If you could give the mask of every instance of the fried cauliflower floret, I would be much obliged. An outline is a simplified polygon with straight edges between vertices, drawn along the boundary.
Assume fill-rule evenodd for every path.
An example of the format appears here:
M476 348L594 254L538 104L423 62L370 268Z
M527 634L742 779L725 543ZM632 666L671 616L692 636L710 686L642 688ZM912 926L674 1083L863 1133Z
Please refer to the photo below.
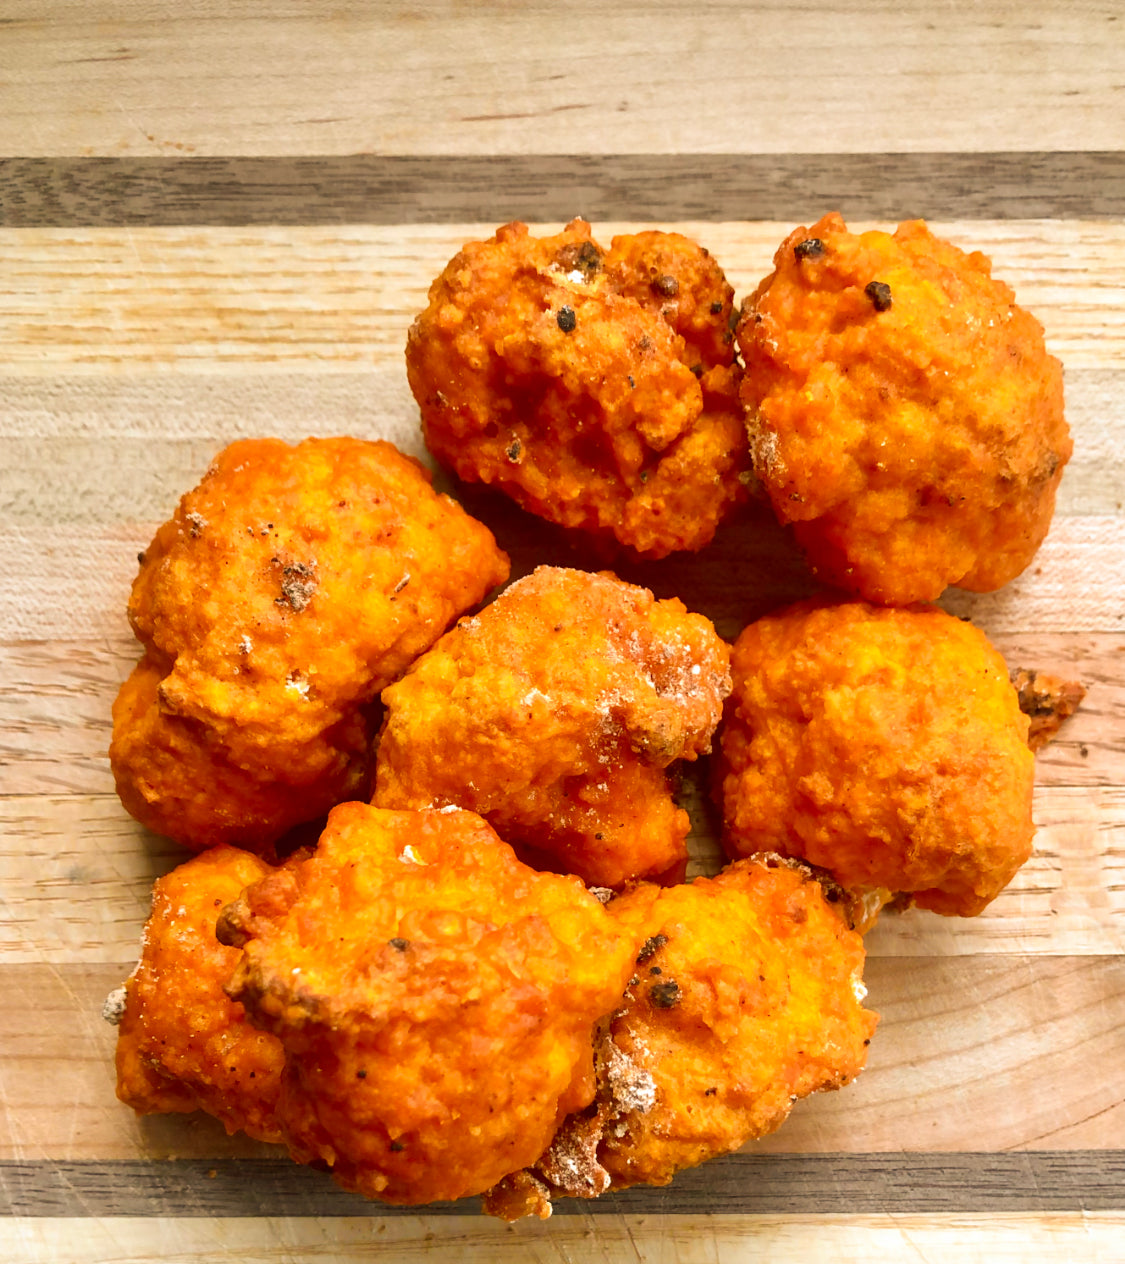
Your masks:
M862 1069L878 1016L862 1007L864 943L807 868L771 855L737 861L717 877L661 890L646 884L613 901L608 908L641 944L623 1005L612 1016L598 1051L599 1090L594 1106L569 1118L526 1179L510 1178L486 1197L486 1210L505 1219L548 1214L550 1195L594 1197L610 1188L668 1183L674 1174L778 1129L799 1097L848 1084Z
M119 796L138 821L195 849L228 842L263 851L293 825L318 817L340 800L368 797L371 708L381 690L438 638L452 620L508 576L507 560L488 530L431 488L426 470L388 444L341 438L307 440L294 447L273 439L237 442L220 453L197 488L187 494L146 552L129 601L129 618L146 655L116 700L110 756Z
M576 878L536 873L523 865L480 817L457 810L393 813L353 802L334 809L314 857L269 876L224 913L220 935L245 950L228 988L260 1027L277 1035L289 1053L283 1115L291 1153L300 1161L324 1161L343 1185L389 1202L413 1204L477 1193L539 1157L565 1114L587 1105L594 1092L592 1053L594 1024L620 999L635 947Z
M678 599L656 601L648 590L622 582L610 574L542 567L513 585L475 617L464 619L383 694L386 716L378 747L374 802L382 807L415 808L455 804L481 814L530 864L576 874L594 885L615 886L636 875L684 875L688 814L674 804L666 770L676 761L706 753L730 688L728 648L705 617L688 613Z
M651 558L704 547L740 492L748 462L731 333L732 290L709 253L681 235L653 231L615 239L608 254L592 239L588 223L575 219L558 235L534 239L522 223L507 224L489 241L468 243L431 286L428 308L413 322L406 348L408 374L429 449L463 480L494 485L532 513Z
M248 852L224 846L204 852L155 882L151 915L145 927L141 960L126 985L116 1055L118 1098L141 1114L204 1111L218 1118L230 1133L239 1129L260 1140L278 1143L283 1137L276 1117L285 1055L278 1039L249 1025L242 1005L226 996L223 988L239 959L238 950L219 944L214 931L222 908L238 898L244 888L266 877L270 867Z
M1010 287L991 277L989 260L979 252L966 255L916 221L902 224L893 236L879 231L853 235L834 213L809 229L797 228L777 250L774 270L746 302L737 332L746 368L741 390L748 413L755 469L781 522L791 523L815 570L830 583L872 601L900 605L936 598L949 583L980 592L999 588L1025 569L1049 530L1057 488L1073 447L1063 413L1062 365L1046 351L1040 322L1017 305Z
M1002 659L979 630L932 607L890 609L855 603L805 601L748 626L735 644L732 659L734 686L721 732L721 794L725 844L732 855L772 849L824 868L848 891L908 892L919 906L944 914L976 915L1005 887L1031 852L1034 758L1027 745L1028 725Z

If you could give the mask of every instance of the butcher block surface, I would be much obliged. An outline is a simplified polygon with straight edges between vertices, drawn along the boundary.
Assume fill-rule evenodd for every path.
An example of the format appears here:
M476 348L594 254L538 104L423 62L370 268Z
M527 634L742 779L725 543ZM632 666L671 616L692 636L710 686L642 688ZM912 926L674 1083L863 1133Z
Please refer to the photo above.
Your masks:
M234 5L10 0L0 15L0 1163L0 1259L19 1262L544 1261L1123 1261L1125 1252L1125 20L1117 5L833 1L811 8L765 3L534 4L480 3ZM715 254L741 299L759 282L786 233L836 208L857 228L924 216L939 234L989 255L1063 362L1074 447L1050 535L1026 574L996 594L946 593L942 605L982 626L1009 662L1081 680L1087 699L1037 761L1035 855L978 919L889 913L868 937L868 1003L882 1015L865 1073L848 1089L802 1101L779 1133L659 1187L557 1206L553 1219L508 1225L480 1216L476 1202L402 1210L373 1205L202 1116L137 1118L114 1098L114 1030L101 1020L101 1001L132 969L154 879L184 858L177 846L136 826L115 798L107 756L112 698L138 654L124 612L137 554L222 445L248 435L386 437L425 459L402 357L406 334L433 278L460 245L515 217L553 231L575 214L592 220L596 238L651 225L690 233ZM815 587L788 537L752 506L699 555L623 568L622 575L706 613L731 640L750 619ZM563 540L491 497L465 492L524 573L539 562L583 563ZM697 795L696 868L715 855L708 814Z

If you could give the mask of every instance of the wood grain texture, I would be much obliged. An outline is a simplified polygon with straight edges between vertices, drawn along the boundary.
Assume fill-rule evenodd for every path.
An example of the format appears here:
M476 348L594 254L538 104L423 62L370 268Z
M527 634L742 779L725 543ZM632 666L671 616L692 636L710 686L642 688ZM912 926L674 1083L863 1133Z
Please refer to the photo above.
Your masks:
M295 443L307 435L390 434L400 448L432 464L422 444L417 407L409 391L399 356L389 354L370 364L327 372L308 366L216 372L193 368L190 378L161 367L130 370L126 376L112 370L28 376L0 373L0 520L8 527L110 525L130 520L155 526L169 514L183 491L197 482L217 450L234 439L269 434ZM1125 444L1120 442L1122 400L1125 396L1125 369L1075 369L1066 374L1066 410L1077 449L1058 492L1059 517L1118 516L1125 504ZM110 442L114 458L109 469L105 459Z
M82 1220L79 1234L74 1219L19 1219L0 1224L0 1243L10 1264L105 1264L209 1264L231 1258L241 1264L291 1264L295 1261L359 1264L377 1257L413 1264L440 1256L469 1264L619 1264L712 1264L715 1260L802 1264L821 1259L829 1242L833 1264L870 1264L871 1259L951 1264L1118 1264L1125 1213L1085 1212L902 1215L896 1212L822 1217L807 1212L790 1215L625 1215L595 1219L585 1215L507 1226L477 1216L320 1219L285 1216L267 1221L241 1218L183 1219L92 1217Z
M126 815L111 791L96 795L16 795L0 801L0 873L4 918L0 926L0 965L41 962L59 964L125 961L135 954L141 927L148 914L152 881L186 858L180 848L145 831ZM967 956L978 953L1033 954L1125 954L1125 792L1116 787L1042 788L1036 794L1035 815L1038 825L1033 856L1003 893L978 918L963 922L920 911L885 916L867 940L870 957ZM691 872L713 871L721 861L702 802L706 788L699 787L688 806L702 830L696 853L703 859Z
M98 368L118 373L158 366L180 369L315 365L320 369L401 362L406 330L425 304L428 285L465 241L490 236L500 220L461 224L284 228L0 229L0 265L6 282L0 297L0 360L8 373L39 374ZM931 227L966 250L983 249L993 260L994 270L1045 325L1049 346L1070 370L1125 368L1125 314L1117 298L1125 287L1125 221L938 221ZM714 253L739 297L748 294L771 269L773 254L794 223L675 220L662 226L694 236ZM643 226L635 220L595 223L598 239ZM536 227L555 232L558 223Z
M139 655L139 645L125 630L123 613L113 610L103 638L0 643L0 678L13 682L0 721L0 748L5 796L82 796L111 794L113 788L106 755L110 733L110 708L115 694ZM1074 675L1089 691L1082 706L1053 742L1038 755L1036 780L1040 789L1063 787L1119 787L1125 784L1125 737L1118 717L1125 700L1125 634L1044 633L997 637L995 642L1011 668L1022 666ZM708 612L725 626L731 619L713 606Z
M258 11L213 0L8 0L0 20L0 834L0 1259L13 1262L271 1264L294 1260L637 1261L924 1261L1119 1264L1125 1249L1125 271L1125 16L1111 0L1029 6L1006 0L938 7L920 0L835 0L803 9L776 0L555 5L447 0L343 6L295 0ZM1089 685L1085 706L1038 762L1036 855L1007 893L971 923L915 914L885 918L868 939L871 1003L884 1014L867 1071L851 1089L801 1102L783 1131L741 1154L597 1209L571 1204L550 1222L506 1226L449 1208L383 1215L203 1116L137 1119L113 1098L113 1031L99 1019L100 1000L131 966L152 878L179 860L177 849L134 826L113 797L105 754L110 700L136 653L121 614L139 550L219 446L245 434L380 434L421 452L401 346L430 280L462 242L514 217L549 226L584 213L602 238L644 221L688 231L713 249L741 296L760 280L787 230L838 208L858 227L922 214L960 245L987 251L1063 358L1076 447L1049 542L1026 574L998 595L947 594L945 607L981 624L1012 663L1065 670ZM711 612L725 634L813 584L786 535L753 507L705 554L626 575ZM543 559L589 565L581 551L494 499L456 488L511 548L518 572Z
M509 4L499 0L468 5L446 0L341 7L326 0L276 3L257 15L213 0L151 0L143 6L111 0L7 0L3 44L4 94L0 99L0 153L30 155L273 155L567 153L792 153L806 150L811 130L826 151L848 153L950 150L1120 149L1120 86L1125 75L1125 32L1116 3L1041 4L1030 15L1012 0L938 10L923 0L834 0L810 7L718 0L697 7L680 0Z
M1108 1160L1099 1151L1035 1152L1007 1155L958 1153L919 1155L912 1172L905 1171L898 1155L731 1155L710 1164L706 1191L717 1213L762 1215L805 1212L815 1217L888 1213L895 1215L1078 1210L1088 1212L1120 1210L1120 1186L1125 1179L1125 1159ZM361 1197L339 1190L327 1176L277 1158L161 1161L19 1163L0 1161L0 1214L41 1217L142 1215L156 1202L185 1217L276 1216L361 1217L369 1206ZM649 1213L674 1214L697 1203L705 1175L695 1168L664 1188L637 1187L592 1200L562 1199L555 1204L554 1216L603 1218ZM427 1209L440 1222L479 1211L478 1199L466 1198ZM388 1206L382 1213L388 1220L417 1217L418 1208Z
M871 959L865 972L871 1005L882 1015L865 1072L843 1092L820 1094L798 1104L782 1131L747 1148L747 1153L930 1153L950 1151L1117 1150L1125 1123L1125 1064L1119 1056L1121 1028L1125 1023L1125 956L979 955ZM3 964L7 1002L0 1020L0 1080L5 1108L0 1118L0 1159L34 1163L269 1156L278 1153L242 1137L228 1138L217 1123L205 1116L136 1118L114 1098L114 1030L99 1017L103 1000L131 969L135 946L122 963ZM709 1168L679 1181L681 1212L709 1186ZM1108 1204L1125 1208L1125 1183ZM982 1139L981 1118L988 1119L987 1137Z
M580 213L589 220L799 220L837 209L848 218L1120 219L1125 208L1125 155L1117 151L1057 153L1034 151L982 153L860 153L514 154L414 156L119 158L0 158L0 227L102 227L393 224L560 219Z

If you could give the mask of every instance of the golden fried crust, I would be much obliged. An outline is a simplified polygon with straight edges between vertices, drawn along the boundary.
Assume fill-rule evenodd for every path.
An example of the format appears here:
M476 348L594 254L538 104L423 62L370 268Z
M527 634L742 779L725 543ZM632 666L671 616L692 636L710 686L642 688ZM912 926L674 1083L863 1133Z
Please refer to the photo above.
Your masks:
M335 808L314 857L266 879L223 915L222 938L245 946L229 992L247 1006L254 1022L280 1036L290 1056L282 1112L294 1158L326 1161L346 1186L393 1203L423 1203L482 1191L539 1156L564 1115L585 1105L593 1096L592 1039L594 1024L621 996L634 947L577 879L528 870L480 817L456 810L393 813L357 803Z
M747 406L755 468L781 521L793 523L799 541L823 579L868 599L894 605L934 599L951 582L979 592L997 589L1025 569L1049 529L1058 485L1073 447L1063 413L1062 367L1045 349L1041 325L1015 303L1011 288L990 276L990 262L978 252L967 255L931 234L922 221L903 223L893 236L878 231L853 236L835 213L810 228L796 228L775 254L775 270L747 301L737 332L746 367L741 393Z
M799 1097L848 1084L862 1070L878 1016L862 1007L864 945L806 868L769 857L738 861L716 877L662 890L641 889L608 906L625 926L639 924L645 939L623 1007L610 1021L608 1058L610 1099L616 1103L606 1121L597 1157L617 1188L638 1183L665 1184L678 1172L778 1129Z
M129 617L147 655L117 701L111 759L122 801L141 822L196 849L226 841L262 848L300 821L312 819L343 799L367 796L370 723L367 707L452 620L508 575L507 561L488 530L430 487L428 473L389 444L343 439L307 440L294 448L275 439L237 442L221 452L198 487L187 494L147 550L130 598Z
M801 857L828 870L842 887L857 892L878 888L914 894L914 903L942 914L976 915L994 898L1030 854L1033 831L1031 808L1035 761L1026 743L1028 725L1002 659L979 630L931 607L894 610L853 603L807 601L748 626L736 642L732 659L734 686L721 733L720 783L726 847L734 855L767 849Z
M656 601L649 591L602 574L540 566L472 619L464 619L383 694L386 716L378 747L374 803L393 808L457 805L482 814L528 863L575 873L594 885L615 886L634 876L684 873L688 815L674 804L665 770L675 761L707 752L729 688L729 650L706 618L686 612L679 600Z
M428 306L410 330L406 351L408 374L429 449L463 479L495 485L532 513L654 558L707 545L728 508L739 498L748 461L730 333L731 290L711 256L680 235L653 232L615 239L608 254L592 240L589 225L577 219L553 237L532 238L520 222L505 226L491 240L466 244L431 287Z
M219 847L198 855L155 883L151 915L145 927L142 958L126 986L126 1002L119 1029L116 1057L118 1097L141 1114L203 1110L220 1119L229 1132L241 1130L260 1140L277 1142L283 1139L276 1115L285 1056L278 1039L249 1025L241 1004L228 998L223 989L241 954L215 940L215 925L221 909L269 872L269 867L252 854L229 847Z

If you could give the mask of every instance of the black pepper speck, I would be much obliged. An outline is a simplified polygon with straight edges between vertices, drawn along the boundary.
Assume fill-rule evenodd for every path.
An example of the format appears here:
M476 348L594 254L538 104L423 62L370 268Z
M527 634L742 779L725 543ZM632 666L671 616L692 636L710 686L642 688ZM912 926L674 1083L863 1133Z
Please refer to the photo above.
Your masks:
M865 288L864 292L871 302L877 312L887 311L892 305L893 300L890 286L884 282L872 281Z
M679 285L677 279L670 275L662 275L655 278L652 283L652 287L655 292L665 297L673 297L677 295L679 290Z
M663 1009L669 1009L677 1005L680 1000L680 987L673 979L668 981L652 985L649 989L649 999L654 1006Z
M571 333L575 330L577 323L576 315L573 309L568 306L562 306L558 311L556 317L558 328L563 332L567 334Z

